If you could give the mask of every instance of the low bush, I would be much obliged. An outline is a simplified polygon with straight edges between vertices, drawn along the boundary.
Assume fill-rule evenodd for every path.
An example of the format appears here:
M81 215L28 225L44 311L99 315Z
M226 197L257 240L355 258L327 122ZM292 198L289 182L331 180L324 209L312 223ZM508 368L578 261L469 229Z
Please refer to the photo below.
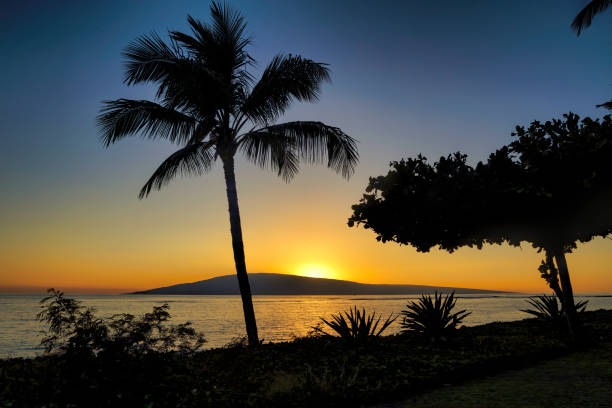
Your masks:
M49 295L41 300L41 310L37 316L38 320L49 326L41 343L47 353L58 352L73 355L95 356L101 353L118 355L131 354L163 353L173 351L185 354L193 353L202 347L206 340L202 334L195 331L189 322L173 325L166 324L170 317L168 304L152 308L152 312L137 316L124 313L105 318L96 317L94 308L86 308L77 300L65 297L63 292L49 289Z

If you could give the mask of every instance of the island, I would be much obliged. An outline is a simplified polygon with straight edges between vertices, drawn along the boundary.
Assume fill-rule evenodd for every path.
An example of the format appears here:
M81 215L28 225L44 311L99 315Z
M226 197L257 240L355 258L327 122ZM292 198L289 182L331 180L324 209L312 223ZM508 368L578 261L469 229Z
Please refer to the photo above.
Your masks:
M295 275L268 273L250 273L249 278L251 289L253 295L394 295L419 294L439 292L454 292L458 294L475 294L490 295L507 293L509 292L478 289L404 284L368 284L336 279L316 278ZM236 275L225 275L190 283L185 283L141 291L134 292L130 294L167 295L236 295L240 294Z

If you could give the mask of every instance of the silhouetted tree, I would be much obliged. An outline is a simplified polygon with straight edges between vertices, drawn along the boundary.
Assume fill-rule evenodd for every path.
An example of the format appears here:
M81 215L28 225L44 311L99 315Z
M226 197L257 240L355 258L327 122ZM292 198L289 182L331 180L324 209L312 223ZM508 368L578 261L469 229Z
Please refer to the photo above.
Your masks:
M540 269L554 291L558 275L562 297L561 301L569 317L574 321L576 311L573 299L573 292L565 255L575 249L578 242L586 243L597 237L605 237L612 232L612 163L612 121L608 115L600 121L586 118L581 121L578 115L570 113L559 119L555 119L544 123L534 122L527 128L517 127L515 135L518 139L509 145L525 173L526 181L522 195L530 197L523 209L523 217L533 228L529 230L529 241L536 247L546 250L547 257Z
M107 318L98 317L93 308L83 306L79 300L65 297L63 292L49 289L48 296L41 300L41 310L37 315L37 319L48 326L41 343L46 353L59 352L75 357L83 358L104 355L119 359L132 355L140 355L173 351L185 354L191 354L199 350L206 341L203 334L198 332L187 322L176 325L169 325L170 316L168 304L153 307L152 312L137 316L125 313L117 314Z
M234 169L234 157L239 150L249 160L264 168L269 168L288 181L297 173L300 160L315 163L324 163L347 178L351 175L358 160L355 140L337 128L318 122L293 122L274 124L294 100L314 102L318 100L322 83L329 80L329 71L326 65L295 55L275 56L256 83L247 69L254 61L246 50L251 40L245 36L246 23L239 13L213 2L210 8L213 23L206 24L187 16L192 35L170 30L168 43L155 34L141 37L127 47L125 53L125 84L153 83L157 85L156 101L120 99L105 102L98 119L104 145L108 146L129 135L139 134L150 139L163 138L182 146L160 165L140 191L140 198L146 197L153 189L159 189L177 175L202 174L209 170L217 158L221 159L225 177L235 264L243 305L249 344L257 344L258 337L246 267Z
M575 249L577 242L587 242L596 237L604 237L612 233L612 122L608 115L600 121L587 118L581 121L578 116L570 113L561 120L553 120L545 123L533 122L528 128L516 127L514 142L491 155L487 162L471 167L466 162L466 156L459 153L446 157L431 165L422 156L390 163L392 168L386 176L371 178L361 202L353 206L353 214L349 219L349 226L360 224L376 233L379 241L391 241L414 246L418 251L426 252L435 247L451 252L462 246L481 248L485 244L507 243L516 247L524 240L546 254L539 271L562 302L571 332L576 321L573 292L565 255Z

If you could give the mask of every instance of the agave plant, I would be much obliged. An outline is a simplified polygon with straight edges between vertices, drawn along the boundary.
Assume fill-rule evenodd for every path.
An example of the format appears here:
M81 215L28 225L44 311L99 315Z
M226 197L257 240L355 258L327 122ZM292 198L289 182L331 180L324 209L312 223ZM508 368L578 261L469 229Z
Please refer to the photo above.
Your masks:
M445 337L457 328L458 325L471 313L464 310L453 312L456 302L453 292L444 296L435 292L433 297L430 295L422 295L421 298L408 304L407 309L402 311L403 319L401 323L404 332L415 331L424 335L434 340L439 340Z
M329 328L340 337L346 340L357 342L363 342L381 335L399 316L391 314L383 321L382 316L376 316L375 312L368 314L364 307L360 310L355 306L347 311L336 314L332 314L329 320L321 317L321 322L319 325L312 327L313 331L328 336L334 336L327 332L321 327L321 323Z
M544 295L540 296L531 297L525 301L535 309L521 309L521 311L532 315L538 318L556 323L562 321L563 317L563 309L559 304L556 297L551 295ZM588 301L580 301L575 304L576 311L580 313L585 311Z

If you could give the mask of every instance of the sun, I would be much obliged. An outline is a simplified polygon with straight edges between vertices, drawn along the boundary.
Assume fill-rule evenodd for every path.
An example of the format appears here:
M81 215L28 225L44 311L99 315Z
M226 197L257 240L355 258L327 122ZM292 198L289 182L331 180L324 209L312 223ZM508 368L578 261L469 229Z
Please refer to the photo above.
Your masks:
M316 278L327 278L329 279L334 278L334 273L332 269L326 266L317 264L305 264L300 266L297 270L295 274L301 276Z

